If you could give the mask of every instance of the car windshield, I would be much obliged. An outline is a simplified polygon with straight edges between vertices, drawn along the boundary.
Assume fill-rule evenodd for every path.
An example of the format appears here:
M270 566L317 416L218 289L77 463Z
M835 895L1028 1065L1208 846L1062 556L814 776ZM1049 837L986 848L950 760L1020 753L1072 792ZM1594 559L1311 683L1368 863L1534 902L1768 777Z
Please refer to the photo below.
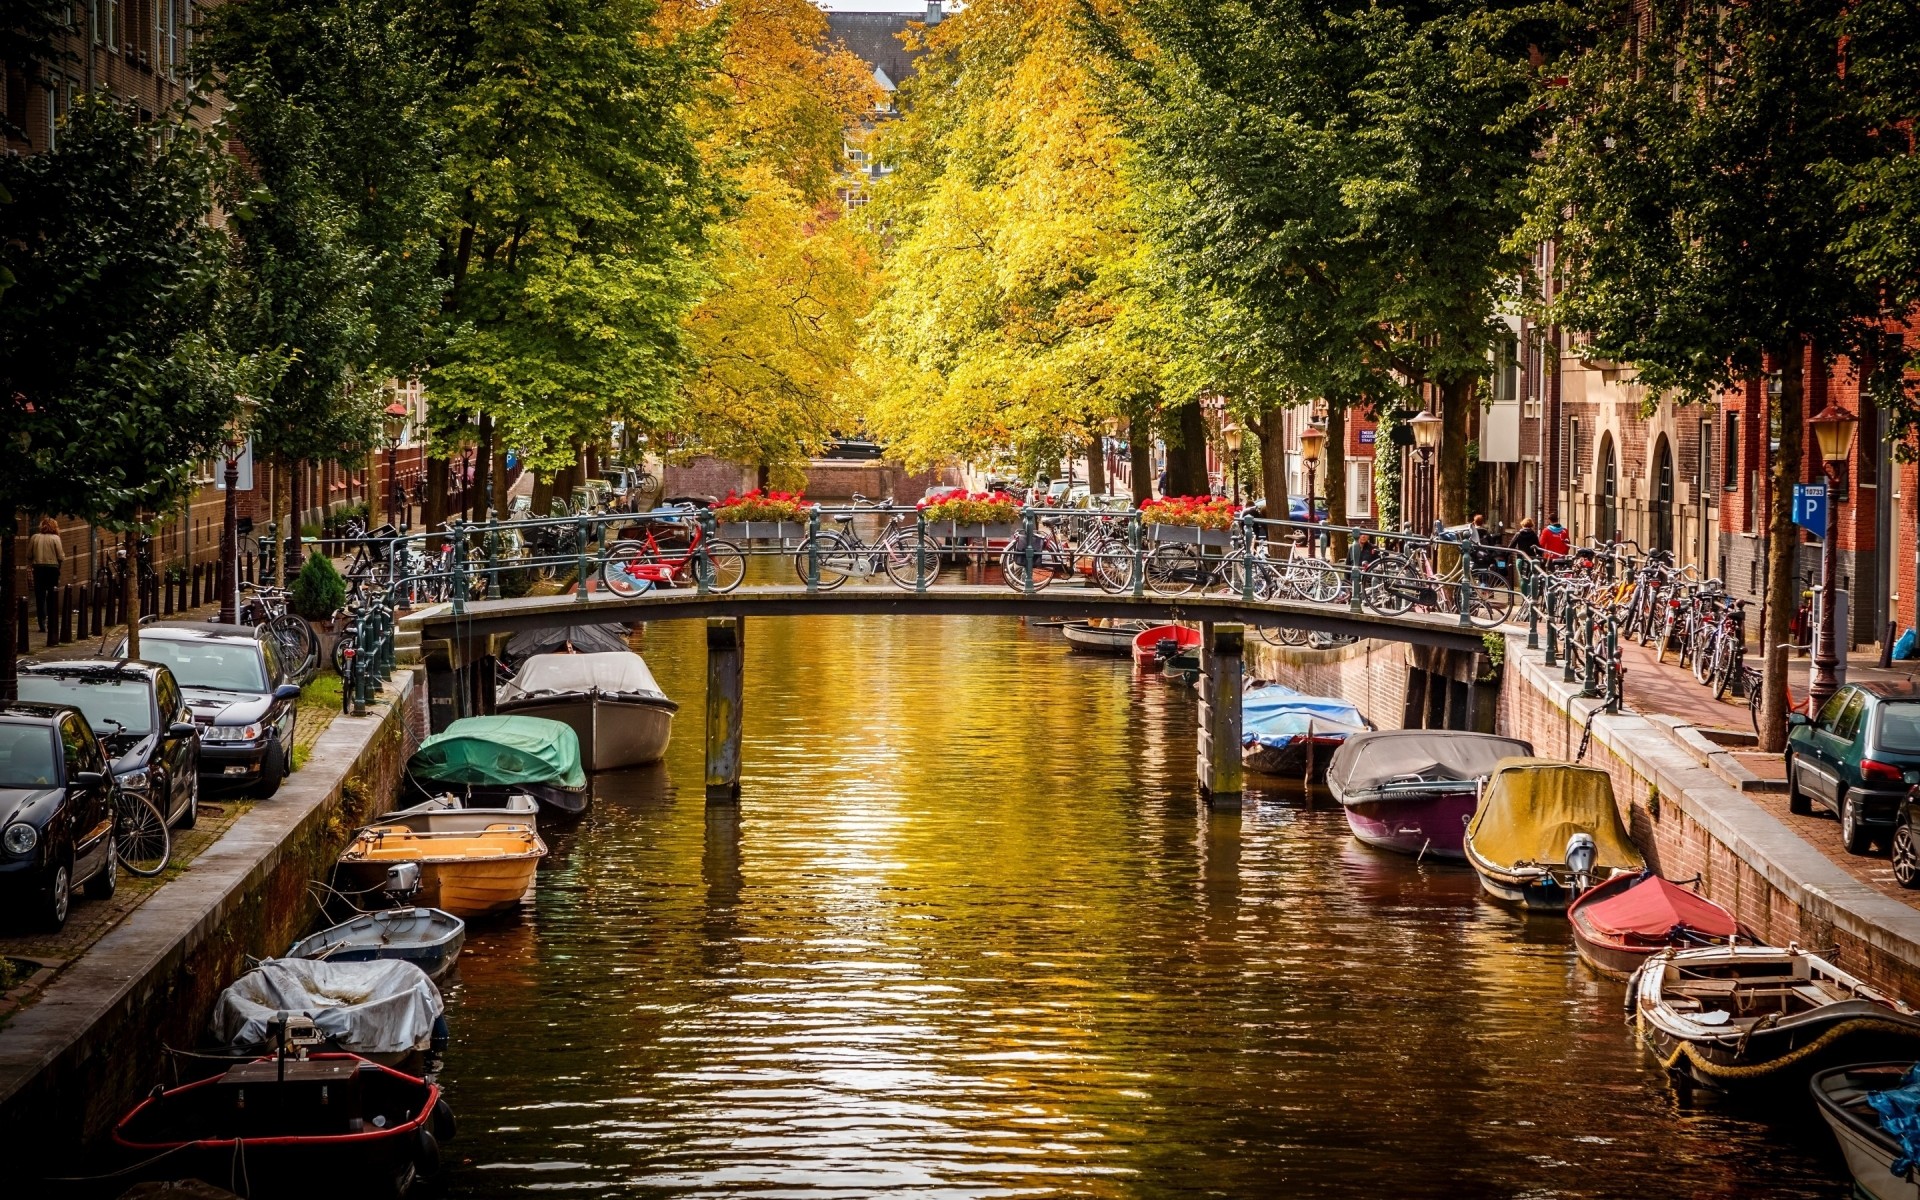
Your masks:
M1881 748L1893 751L1920 753L1920 701L1882 704L1879 725L1878 743Z
M0 788L31 788L51 786L56 773L53 729L49 724L0 721Z
M18 679L18 697L23 701L71 705L79 709L97 733L104 734L124 733L142 735L152 732L152 706L148 682L143 679L45 675L36 673L22 673Z
M168 666L182 687L216 689L258 693L267 691L261 652L257 646L241 643L224 643L204 641L176 641L146 636L141 639L141 658Z

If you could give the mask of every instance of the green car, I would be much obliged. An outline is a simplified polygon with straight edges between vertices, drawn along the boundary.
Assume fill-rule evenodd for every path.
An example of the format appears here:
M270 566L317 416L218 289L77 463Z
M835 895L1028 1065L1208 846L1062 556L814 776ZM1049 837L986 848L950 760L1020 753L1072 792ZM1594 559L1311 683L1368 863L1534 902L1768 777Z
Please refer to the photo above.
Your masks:
M1790 714L1786 764L1790 812L1811 813L1816 805L1839 816L1843 843L1851 854L1867 854L1874 844L1890 844L1897 816L1908 791L1906 773L1920 768L1920 687L1904 682L1863 682L1841 687L1811 720L1801 713Z

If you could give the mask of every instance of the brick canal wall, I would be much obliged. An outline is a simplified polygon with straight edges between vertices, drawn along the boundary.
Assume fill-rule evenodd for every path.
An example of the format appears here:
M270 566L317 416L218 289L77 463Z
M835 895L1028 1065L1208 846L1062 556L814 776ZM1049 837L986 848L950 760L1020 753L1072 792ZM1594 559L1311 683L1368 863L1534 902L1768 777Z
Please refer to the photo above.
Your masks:
M397 674L367 718L339 717L316 741L307 764L270 800L258 802L212 847L58 975L36 1001L0 1028L0 1123L11 1146L35 1145L47 1159L97 1140L154 1085L176 1079L164 1047L199 1048L217 995L246 968L245 958L275 956L311 927L318 908L308 884L325 877L352 829L391 800L417 737L411 731L415 671ZM77 1174L100 1161L90 1155L72 1159Z
M1475 677L1485 664L1485 657L1379 640L1366 640L1328 649L1271 645L1256 636L1248 639L1248 670L1253 679L1279 682L1305 694L1343 698L1354 704L1378 729L1422 728L1491 729L1493 689L1475 685Z

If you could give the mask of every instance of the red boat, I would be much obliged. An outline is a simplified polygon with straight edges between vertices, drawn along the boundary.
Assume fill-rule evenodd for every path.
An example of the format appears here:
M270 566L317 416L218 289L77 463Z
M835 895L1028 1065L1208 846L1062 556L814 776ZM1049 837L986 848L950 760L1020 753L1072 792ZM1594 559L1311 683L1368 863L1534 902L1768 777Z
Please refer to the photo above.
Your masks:
M1173 624L1153 625L1133 637L1132 646L1133 658L1136 666L1146 669L1155 669L1160 665L1159 648L1161 641L1174 641L1181 652L1199 646L1201 635L1199 629Z
M125 1178L197 1179L247 1195L281 1197L404 1196L438 1172L438 1141L453 1135L453 1120L435 1084L349 1054L320 1053L303 1058L268 1057L236 1065L223 1073L150 1096L118 1122L112 1137L117 1146L151 1170L133 1167Z
M1723 945L1742 930L1730 912L1695 893L1648 872L1618 876L1582 893L1567 910L1578 952L1592 967L1613 978L1626 979L1653 954L1669 948L1686 949Z

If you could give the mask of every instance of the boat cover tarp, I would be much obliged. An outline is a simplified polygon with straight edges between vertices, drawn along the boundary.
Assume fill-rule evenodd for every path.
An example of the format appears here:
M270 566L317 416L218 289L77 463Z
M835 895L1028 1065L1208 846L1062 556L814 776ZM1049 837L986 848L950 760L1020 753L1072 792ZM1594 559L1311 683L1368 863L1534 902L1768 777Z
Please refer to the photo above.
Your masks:
M1902 1154L1891 1165L1891 1174L1896 1178L1905 1178L1908 1172L1920 1163L1920 1063L1908 1071L1898 1088L1866 1093L1867 1103L1879 1117L1882 1129L1901 1145Z
M1640 882L1601 902L1583 907L1580 914L1596 930L1615 937L1636 936L1648 939L1663 939L1675 930L1683 927L1701 934L1724 938L1737 933L1737 924L1730 913L1695 893L1657 876L1649 875Z
M508 642L504 652L509 660L519 661L534 655L565 651L569 646L578 653L597 653L623 651L628 648L628 627L620 624L599 624L595 625L570 625L526 631L515 634Z
M309 1016L319 1032L343 1050L364 1055L401 1053L428 1048L445 1003L426 973L411 962L392 959L340 963L305 959L271 959L239 978L220 995L212 1016L212 1034L223 1045L237 1052L252 1052L269 1048L269 1025L279 1012Z
M409 761L408 772L417 778L462 785L521 785L549 783L573 790L586 786L577 734L563 722L525 716L468 717L452 722L444 732L428 737Z
M1350 737L1336 750L1328 765L1327 782L1336 799L1346 792L1356 792L1398 780L1417 780L1427 782L1462 781L1489 776L1503 758L1532 756L1532 745L1520 740L1472 732L1416 729L1369 732Z
M1509 758L1498 764L1485 788L1468 830L1475 852L1489 862L1503 866L1563 863L1568 840L1578 831L1593 835L1599 868L1640 869L1645 865L1622 823L1607 772L1541 758Z
M1242 699L1242 728L1244 742L1284 747L1297 737L1307 734L1310 726L1315 734L1343 735L1365 731L1368 727L1365 717L1349 702L1335 698L1307 696L1277 683L1246 690Z
M526 660L511 681L499 689L498 700L503 703L531 696L597 691L605 695L631 695L669 703L640 655L624 649L616 652L539 654Z

